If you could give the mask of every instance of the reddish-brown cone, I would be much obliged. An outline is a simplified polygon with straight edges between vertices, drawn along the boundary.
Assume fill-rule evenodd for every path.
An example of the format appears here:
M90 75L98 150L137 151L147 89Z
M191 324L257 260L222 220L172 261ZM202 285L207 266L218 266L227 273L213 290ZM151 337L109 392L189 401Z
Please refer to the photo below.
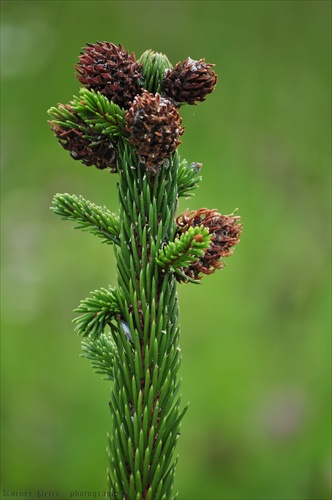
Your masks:
M175 65L173 69L167 70L165 77L162 83L162 87L165 95L177 105L182 103L195 104L200 101L205 101L206 95L212 92L217 82L217 75L211 68L215 65L206 63L204 58L196 61L188 57L183 63L180 62Z
M239 223L240 217L231 215L223 216L215 210L211 210L204 208L197 211L187 211L177 217L176 222L178 226L178 232L182 233L187 231L189 227L201 226L202 225L207 228L212 236L210 245L202 258L198 261L193 263L187 268L182 271L188 278L196 280L201 278L203 274L211 274L225 265L221 258L232 255L235 246L239 241L242 230L242 224Z
M141 85L143 81L143 76L141 72L142 66L137 62L134 54L129 55L127 51L120 45L117 46L109 42L98 42L95 44L87 44L79 58L79 63L74 67L77 71L77 77L80 82L89 89L92 89L99 92L120 106L125 108L129 108L129 103L133 101L134 97L141 91Z
M96 134L92 129L87 127L85 123L71 107L69 104L64 106L73 116L77 124L77 128L68 128L53 121L49 121L52 129L58 139L61 146L65 149L69 151L73 159L82 161L84 165L89 166L93 165L100 169L110 168L111 173L116 171L116 150L111 142L105 136Z
M147 169L153 172L157 172L162 164L177 148L182 142L178 139L185 129L180 126L182 120L177 110L168 99L163 98L158 94L155 95L143 90L141 95L136 96L132 105L126 114L126 120L127 124L126 129L129 134L129 141L137 147L137 153L142 163L144 163Z

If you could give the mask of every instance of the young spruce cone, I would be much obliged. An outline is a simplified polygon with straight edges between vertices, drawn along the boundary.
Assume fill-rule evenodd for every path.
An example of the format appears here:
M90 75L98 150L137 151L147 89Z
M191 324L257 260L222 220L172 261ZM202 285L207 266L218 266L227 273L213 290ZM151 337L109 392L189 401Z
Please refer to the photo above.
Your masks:
M188 57L183 63L177 63L173 69L167 70L165 77L161 85L166 96L170 99L177 105L182 103L195 104L199 101L205 101L206 95L212 92L217 82L217 75L211 68L215 65L206 63L204 58L196 61Z
M79 63L75 66L78 80L90 90L98 91L112 101L122 107L127 108L136 95L140 93L143 80L143 76L141 72L142 66L137 62L134 54L130 55L121 45L117 46L109 42L98 42L95 44L87 44L83 51L79 57Z
M116 171L116 151L112 143L103 135L97 135L95 131L86 125L74 110L68 104L63 106L73 117L73 122L78 125L74 128L68 128L54 121L49 121L52 129L58 139L61 146L70 152L71 157L76 160L81 160L84 165L89 166L93 165L100 169L110 168L111 173Z
M181 143L179 136L183 134L184 129L180 125L182 120L177 110L168 99L163 98L157 93L155 95L143 90L141 95L136 96L132 105L126 114L126 120L127 124L126 129L130 134L129 141L138 148L137 153L141 162L145 164L147 169L153 172L157 172L160 166L177 148Z
M231 215L223 216L215 210L211 210L204 208L197 211L186 211L175 219L178 226L178 233L186 232L188 228L202 225L207 228L212 236L210 245L203 256L198 261L193 263L187 268L183 269L183 273L190 278L196 280L201 279L203 274L211 274L225 265L221 258L232 255L234 246L238 243L242 230L242 224L239 224L240 217Z

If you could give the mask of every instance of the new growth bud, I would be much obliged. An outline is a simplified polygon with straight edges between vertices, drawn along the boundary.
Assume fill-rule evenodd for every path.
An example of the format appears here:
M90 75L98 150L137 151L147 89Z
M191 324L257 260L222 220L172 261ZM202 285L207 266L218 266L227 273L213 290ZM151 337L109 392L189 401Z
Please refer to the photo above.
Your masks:
M183 63L177 63L173 69L167 71L164 79L161 85L165 95L177 105L182 103L195 104L200 101L204 101L207 95L213 91L217 82L217 75L211 68L215 65L206 63L204 58L196 61L188 57Z
M211 242L203 257L199 260L192 263L188 268L183 269L183 273L189 278L194 280L201 279L203 274L211 274L225 265L221 258L232 255L235 246L239 241L242 230L242 224L239 223L240 217L232 215L223 216L215 210L211 210L204 208L197 211L187 211L177 217L176 222L178 226L178 233L186 232L190 227L203 226L208 229L211 235Z
M177 110L168 99L163 98L158 94L152 94L144 90L141 95L136 96L132 105L126 114L126 119L127 125L126 129L129 134L129 140L133 145L137 147L137 153L142 163L144 163L147 169L153 172L157 172L162 164L177 148L181 143L179 137L183 134L184 128L180 127L181 122L181 118Z

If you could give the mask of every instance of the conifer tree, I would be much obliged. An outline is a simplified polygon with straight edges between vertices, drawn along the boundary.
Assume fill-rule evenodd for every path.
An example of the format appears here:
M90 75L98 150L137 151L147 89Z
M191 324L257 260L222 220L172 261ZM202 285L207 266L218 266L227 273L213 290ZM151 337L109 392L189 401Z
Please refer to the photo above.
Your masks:
M181 159L178 150L184 131L180 111L181 105L201 103L216 87L217 77L212 64L189 58L173 67L165 55L147 49L138 60L120 45L98 41L83 48L76 69L76 76L83 86L68 104L49 109L51 128L63 148L69 151L72 158L100 170L107 170L117 176L119 211L114 213L77 195L57 194L53 200L52 210L63 219L75 222L75 227L99 236L102 242L113 246L117 264L117 285L95 291L80 303L76 311L79 315L75 320L77 333L82 336L82 355L90 360L94 370L111 382L109 406L111 417L108 451L109 466L108 473L109 497L127 499L169 499L174 497L173 484L177 459L175 452L181 421L188 407L181 407L180 383L178 376L181 360L179 341L179 312L176 288L178 283L199 283L202 277L224 267L224 257L230 256L240 237L242 226L235 214L224 216L215 210L203 209L176 214L179 197L191 197L201 178L201 164Z

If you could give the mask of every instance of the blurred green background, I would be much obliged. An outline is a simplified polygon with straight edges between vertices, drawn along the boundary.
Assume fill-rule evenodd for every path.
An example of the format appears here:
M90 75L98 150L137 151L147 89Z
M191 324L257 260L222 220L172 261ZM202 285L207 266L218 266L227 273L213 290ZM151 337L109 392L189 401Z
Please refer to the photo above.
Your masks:
M2 1L2 406L2 495L31 491L33 497L47 498L49 491L58 492L58 498L93 498L94 492L106 491L106 434L109 429L108 384L92 372L88 361L79 358L80 341L73 332L72 311L91 290L116 283L114 251L91 236L71 229L71 224L59 220L48 210L55 192L79 193L96 203L117 211L116 176L76 163L58 144L47 124L47 109L59 102L66 104L79 89L73 67L84 43L105 40L120 43L137 57L148 48L165 53L174 64L189 57L215 63L219 79L215 92L199 105L182 108L183 123L186 128L179 154L190 161L203 162L203 180L193 199L181 200L180 211L208 206L226 214L238 207L245 226L241 240L225 269L203 280L202 286L180 285L183 403L191 402L182 426L176 482L182 500L203 499L244 500L321 500L330 498L331 479L330 428L330 177L330 72L331 2L321 1Z

